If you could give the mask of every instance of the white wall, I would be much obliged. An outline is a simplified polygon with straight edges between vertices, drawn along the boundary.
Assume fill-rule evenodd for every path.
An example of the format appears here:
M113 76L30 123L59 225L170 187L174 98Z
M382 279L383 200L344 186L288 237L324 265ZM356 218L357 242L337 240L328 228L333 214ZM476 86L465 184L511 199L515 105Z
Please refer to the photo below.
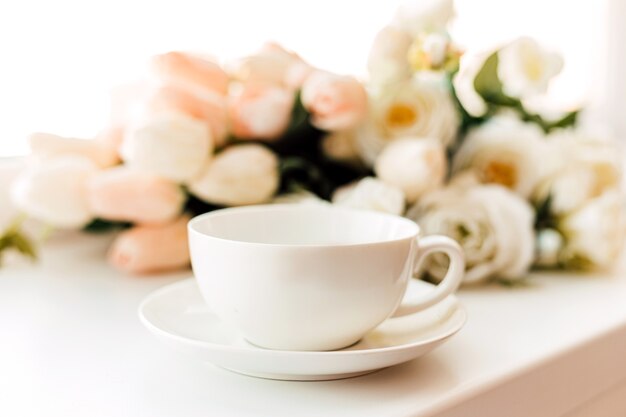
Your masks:
M400 0L372 0L360 2L331 0L299 1L271 0L231 0L209 1L187 0L115 0L101 1L65 0L0 1L0 156L26 152L25 136L32 131L46 131L75 136L91 136L106 122L108 115L108 96L111 86L140 77L147 57L152 54L178 48L212 53L221 58L232 58L251 51L265 40L274 39L297 51L314 64L339 72L362 73L369 45L376 31L389 19ZM594 69L600 66L595 57L601 50L602 6L606 0L569 1L565 0L457 0L458 18L456 32L467 46L485 46L526 33L536 36L564 52L567 62L563 77L552 87L558 102L568 104L581 102L593 89Z

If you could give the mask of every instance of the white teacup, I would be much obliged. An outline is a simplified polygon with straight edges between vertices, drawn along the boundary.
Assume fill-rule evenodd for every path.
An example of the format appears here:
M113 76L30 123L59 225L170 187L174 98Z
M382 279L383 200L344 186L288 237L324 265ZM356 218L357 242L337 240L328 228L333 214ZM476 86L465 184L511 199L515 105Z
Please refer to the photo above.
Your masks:
M266 205L223 209L198 216L189 222L189 237L193 269L202 295L219 318L236 327L249 342L262 347L285 350L335 350L351 345L390 316L414 314L441 301L459 286L464 273L464 255L458 244L446 236L432 236L418 238L419 226L408 219L386 214L320 205ZM444 252L450 257L450 267L443 281L422 299L412 304L400 304L413 271L425 257L434 252Z

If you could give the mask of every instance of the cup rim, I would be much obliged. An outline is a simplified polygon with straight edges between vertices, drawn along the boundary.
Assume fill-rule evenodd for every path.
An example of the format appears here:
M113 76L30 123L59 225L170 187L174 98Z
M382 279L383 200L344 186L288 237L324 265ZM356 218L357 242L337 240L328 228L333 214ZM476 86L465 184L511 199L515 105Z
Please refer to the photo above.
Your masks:
M321 248L344 247L354 247L389 244L415 238L420 235L420 229L419 225L410 219L398 215L370 210L358 209L333 205L277 204L260 204L262 205L241 206L224 208L216 210L198 215L189 220L187 227L189 234L195 234L209 239L226 242L244 245L268 247L295 248ZM198 225L208 218L226 216L242 212L284 211L327 211L329 210L353 213L374 217L385 218L392 221L403 223L407 226L413 229L413 232L401 237L384 240L353 243L313 244L300 243L290 244L282 243L254 242L245 240L224 238L209 234L198 230Z

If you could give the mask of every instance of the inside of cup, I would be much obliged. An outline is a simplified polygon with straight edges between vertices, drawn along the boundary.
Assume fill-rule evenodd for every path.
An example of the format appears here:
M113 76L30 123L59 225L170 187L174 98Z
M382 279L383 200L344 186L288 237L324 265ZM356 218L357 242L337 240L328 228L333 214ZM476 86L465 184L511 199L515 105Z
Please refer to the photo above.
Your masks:
M419 230L418 226L410 220L401 217L375 212L340 208L332 206L276 205L267 205L225 209L199 216L191 221L190 228L200 233L217 238L252 243L287 245L349 245L382 242L403 239L415 236Z

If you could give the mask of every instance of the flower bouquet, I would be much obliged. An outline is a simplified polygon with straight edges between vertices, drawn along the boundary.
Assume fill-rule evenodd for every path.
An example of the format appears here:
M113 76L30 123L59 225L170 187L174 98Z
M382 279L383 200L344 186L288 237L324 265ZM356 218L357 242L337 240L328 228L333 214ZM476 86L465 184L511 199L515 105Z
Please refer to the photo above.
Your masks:
M528 38L520 38L489 52L463 52L446 30L453 13L451 0L429 0L400 7L392 21L376 35L367 63L368 75L364 80L319 69L277 44L268 44L255 54L223 65L199 55L174 51L152 58L146 83L139 93L113 103L113 122L91 141L40 133L30 136L32 154L10 188L12 204L28 217L58 228L81 228L87 231L120 229L107 256L115 267L135 274L187 267L189 260L185 226L191 216L223 207L265 203L334 204L404 215L418 222L425 234L447 234L461 243L467 258L466 284L497 279L511 281L525 277L530 267L591 269L610 266L621 251L626 226L621 188L622 162L617 142L578 127L579 108L558 113L538 111L536 102L563 65L561 57ZM4 231L0 251L13 248L34 256L32 245L17 221ZM439 281L448 259L435 256L424 266L423 275Z

